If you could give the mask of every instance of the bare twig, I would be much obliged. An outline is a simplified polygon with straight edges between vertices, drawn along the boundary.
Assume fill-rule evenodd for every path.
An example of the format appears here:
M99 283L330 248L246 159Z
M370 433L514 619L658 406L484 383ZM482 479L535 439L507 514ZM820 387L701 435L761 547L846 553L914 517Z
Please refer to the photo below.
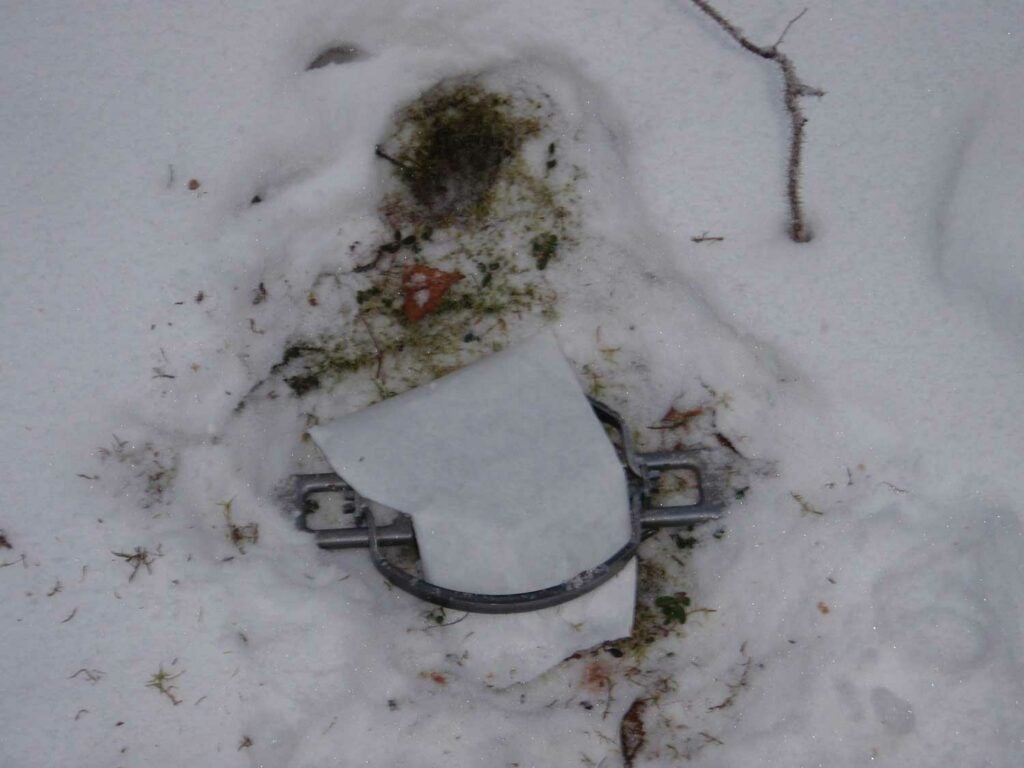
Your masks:
M102 670L81 668L73 674L68 677L68 679L75 679L82 676L91 683L95 683L102 679L105 674Z
M710 235L705 231L699 236L693 236L690 238L692 242L696 243L715 242L722 242L725 238L722 236L716 236Z
M762 58L774 61L779 65L785 82L784 103L790 118L789 160L787 166L787 197L790 209L789 235L796 242L810 242L812 234L805 220L800 189L804 128L807 122L800 107L799 98L803 96L825 96L824 90L806 85L798 76L793 61L778 48L790 28L806 13L806 9L791 20L784 29L775 44L769 47L758 46L752 42L735 26L705 0L691 0L697 7L713 20L743 48Z
M452 621L448 622L443 621L423 627L419 628L419 631L427 632L434 629L452 626L460 623L470 616L468 612L462 616Z
M376 156L389 162L401 170L407 173L411 173L413 169L412 169L407 165L385 152L381 145L376 145L374 151Z
M825 514L809 502L800 494L795 492L791 492L791 497L800 505L801 511L801 517L812 515L821 516Z
M800 13L788 22L773 47L777 49L777 48L783 41L790 28L806 14L808 9L804 8Z
M246 554L245 543L257 544L259 540L259 523L249 523L242 525L235 524L232 517L232 507L234 496L229 501L216 503L222 508L228 528L227 537L237 548L241 554Z
M737 695L741 689L747 686L749 678L749 674L752 661L751 657L746 654L746 641L741 646L740 651L745 659L741 667L742 671L738 680L734 683L728 686L729 694L722 702L715 706L709 707L708 711L721 710L726 709L732 706Z
M886 481L883 481L880 483L888 487L894 492L898 494L902 494L909 493L907 489L899 487L890 482Z
M383 351L377 340L367 319L359 314L359 318L363 324L376 351L376 369L374 378L386 385L386 381L382 378L382 369L384 357Z

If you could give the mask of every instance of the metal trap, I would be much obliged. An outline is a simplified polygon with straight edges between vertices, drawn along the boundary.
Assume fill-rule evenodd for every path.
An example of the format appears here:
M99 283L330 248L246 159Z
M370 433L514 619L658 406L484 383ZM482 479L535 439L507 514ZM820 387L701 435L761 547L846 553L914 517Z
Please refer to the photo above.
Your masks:
M327 550L368 548L374 565L389 582L420 599L448 608L470 612L494 614L527 612L558 605L582 596L608 581L634 557L641 542L659 529L687 527L720 518L724 506L705 497L700 469L687 453L678 451L637 452L622 419L612 408L592 398L588 399L595 415L606 427L625 474L628 488L630 535L628 542L606 560L564 581L538 590L508 594L483 594L449 589L433 583L402 567L386 555L388 548L415 545L416 539L411 518L400 510L391 509L363 497L336 473L294 475L293 480L296 521L300 528L314 534L319 547ZM319 494L338 494L342 512L354 518L355 526L318 528L311 525L315 505L311 504L312 497ZM664 493L664 479L686 473L690 479L685 483L693 503L664 505L655 500ZM375 515L381 512L392 518L391 522L380 524Z

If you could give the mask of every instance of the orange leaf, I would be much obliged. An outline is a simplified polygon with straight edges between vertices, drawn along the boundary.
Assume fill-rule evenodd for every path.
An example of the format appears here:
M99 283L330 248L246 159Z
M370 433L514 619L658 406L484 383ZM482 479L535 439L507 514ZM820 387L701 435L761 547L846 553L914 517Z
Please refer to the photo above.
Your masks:
M413 323L436 310L440 305L446 293L451 286L465 277L460 272L447 272L422 265L413 265L405 268L402 277L402 287L404 294L404 310L407 320Z

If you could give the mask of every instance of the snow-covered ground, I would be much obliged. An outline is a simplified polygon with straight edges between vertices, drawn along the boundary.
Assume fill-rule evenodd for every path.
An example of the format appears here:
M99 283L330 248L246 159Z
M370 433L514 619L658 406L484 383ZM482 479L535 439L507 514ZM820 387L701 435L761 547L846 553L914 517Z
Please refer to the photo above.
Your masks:
M812 3L782 43L805 80L828 95L805 100L804 198L816 237L802 246L788 240L783 192L788 125L777 67L746 52L689 2L585 0L543 2L291 0L273 3L8 4L0 32L0 168L2 460L0 491L0 765L9 766L623 765L666 765L688 760L696 766L1018 766L1024 742L1024 660L1021 655L1024 410L1024 10L1017 2ZM397 181L373 147L390 141L396 113L444 78L468 77L534 104L544 120L522 150L530 169L558 157L542 178L564 196L566 237L544 271L524 272L531 303L499 317L501 344L551 327L586 387L623 412L647 447L698 446L718 492L732 500L724 525L695 530L696 543L663 534L643 547L637 639L570 658L532 681L503 688L469 673L467 635L490 620L437 611L385 585L363 552L324 553L292 525L278 492L291 472L324 468L304 430L483 353L472 341L412 369L399 353L297 396L274 370L291 344L327 333L367 347L357 312L376 273L352 271L392 238L393 220L378 209ZM770 46L802 4L721 0L716 6L756 42ZM486 235L439 232L419 256L450 268L449 246L474 259ZM493 247L530 259L532 209L510 215ZM654 598L686 592L691 602L684 625L651 607ZM359 49L348 61L306 71L319 52L341 42ZM470 274L453 291L485 283Z

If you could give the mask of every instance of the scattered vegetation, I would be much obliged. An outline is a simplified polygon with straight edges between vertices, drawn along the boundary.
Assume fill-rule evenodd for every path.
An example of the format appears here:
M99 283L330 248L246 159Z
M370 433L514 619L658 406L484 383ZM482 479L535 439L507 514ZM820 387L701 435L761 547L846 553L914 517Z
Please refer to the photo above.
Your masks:
M709 235L707 231L704 231L700 236L691 236L691 241L698 244L705 243L713 243L722 242L726 239L722 236L717 236Z
M531 251L538 270L544 270L552 259L557 255L558 247L558 236L548 231L533 238L531 242Z
M377 244L353 243L350 249L359 263L347 281L316 281L308 293L323 305L325 292L336 288L353 299L342 312L346 319L318 335L292 339L269 374L300 398L355 378L371 383L378 400L444 375L485 354L501 349L521 326L555 319L557 296L545 279L544 271L568 256L578 241L575 184L581 172L571 165L558 163L558 142L549 140L545 150L527 156L523 149L532 142L544 141L551 104L547 94L509 93L485 87L477 78L465 77L442 81L399 112L390 133L374 152L391 170L391 186L379 205L384 235ZM266 300L265 285L253 300Z
M6 568L14 565L20 563L22 564L23 568L28 568L26 556L23 552L16 560L10 561L5 560L0 563L0 568Z
M791 497L800 505L801 515L802 517L811 516L822 516L825 514L809 502L800 494L795 492L791 492Z
M152 573L152 565L156 557L163 556L158 546L155 555L151 554L145 547L136 547L133 552L129 553L123 552L111 552L115 556L123 559L126 563L132 567L132 571L128 579L130 583L135 577L141 568L145 568L148 573Z
M679 549L691 549L698 543L696 537L690 536L683 536L677 533L671 535L673 541Z
M166 697L176 706L181 703L181 699L177 698L173 692L178 688L171 683L180 677L184 671L175 674L171 674L164 669L162 664L157 673L151 676L150 680L146 683L146 687L153 688Z
M458 624L463 621L469 616L468 612L459 617L449 621L446 609L440 606L436 606L421 614L429 624L423 628L425 632L435 628L452 626Z
M149 441L138 445L114 435L111 446L97 449L97 454L102 462L113 461L127 472L128 483L141 485L142 497L140 503L145 508L164 503L177 475L178 467L178 457L159 448Z
M340 43L327 48L317 55L307 66L307 71L323 68L332 65L339 65L359 60L365 57L363 51L356 45L349 43Z
M93 669L81 668L67 678L70 679L78 679L80 678L94 684L98 682L107 674L101 670Z
M716 705L709 707L709 711L723 710L731 707L740 691L748 685L752 659L746 652L746 641L740 647L741 658L743 659L739 666L740 674L736 681L728 685L728 695L723 701Z
M439 672L430 670L424 670L419 673L419 677L425 680L429 680L435 684L442 686L447 685L448 681L447 677L443 674Z
M714 612L707 608L691 608L691 599L685 591L671 590L672 585L682 579L685 563L672 551L679 552L678 546L669 547L670 538L655 537L644 544L639 562L637 596L632 635L605 646L619 655L627 655L634 663L646 659L650 647L661 639L677 634L692 612Z
M232 509L233 499L230 500L218 503L222 510L227 526L227 537L238 550L240 554L245 554L245 544L257 544L259 540L259 523L248 523L240 526L234 522L232 516Z
M685 592L678 592L672 595L666 595L660 596L655 599L655 606L662 612L664 625L670 625L674 623L682 624L686 623L687 615L686 609L690 607L691 601Z

